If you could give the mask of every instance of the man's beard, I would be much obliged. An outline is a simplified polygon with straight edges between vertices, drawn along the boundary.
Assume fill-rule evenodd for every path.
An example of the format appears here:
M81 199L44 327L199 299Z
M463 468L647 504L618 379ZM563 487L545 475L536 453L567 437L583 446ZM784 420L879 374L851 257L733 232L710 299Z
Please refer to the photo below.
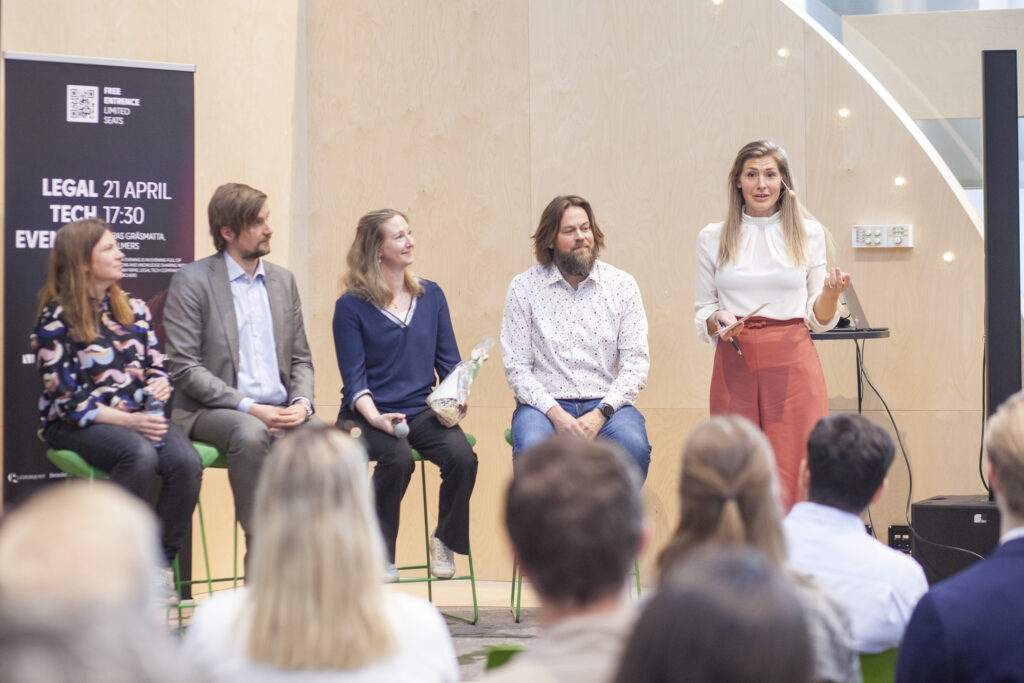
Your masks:
M555 264L563 274L572 277L586 278L590 273L593 267L596 257L596 250L592 244L585 252L579 252L575 249L567 253L560 251L557 247L553 249L553 260Z
M242 257L247 260L262 258L270 253L270 246L268 244L264 246L258 246L251 250L242 254Z

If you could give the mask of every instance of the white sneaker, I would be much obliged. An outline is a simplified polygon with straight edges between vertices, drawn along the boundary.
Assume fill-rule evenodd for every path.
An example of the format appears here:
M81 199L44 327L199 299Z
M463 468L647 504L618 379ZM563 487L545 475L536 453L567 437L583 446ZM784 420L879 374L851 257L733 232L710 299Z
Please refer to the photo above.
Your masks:
M178 605L181 600L177 591L173 569L169 568L162 568L158 570L158 594L161 601L169 607L174 607Z
M455 575L454 552L435 536L432 536L430 542L431 553L430 554L430 573L437 578L448 579Z
M384 567L383 580L384 583L395 583L399 581L399 573L395 563L387 562Z

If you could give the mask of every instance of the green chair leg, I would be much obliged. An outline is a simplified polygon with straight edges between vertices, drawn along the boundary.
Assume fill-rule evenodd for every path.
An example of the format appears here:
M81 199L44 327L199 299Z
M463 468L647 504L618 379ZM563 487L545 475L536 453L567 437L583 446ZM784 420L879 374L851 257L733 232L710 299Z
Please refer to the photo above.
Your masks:
M469 580L471 587L473 610L473 615L472 619L449 613L443 613L445 616L472 624L477 623L479 616L478 599L475 584L475 574L471 547L467 555L470 573L463 575L457 575L447 579L443 579L431 576L429 567L430 561L430 532L427 502L427 495L424 458L413 448L413 459L420 465L425 551L425 564L420 564L399 566L398 571L421 570L425 571L425 577L399 578L399 583L427 583L428 601L433 602L432 585L433 581L446 581ZM474 436L470 434L465 435L471 446L475 446L476 440Z
M519 623L521 618L520 608L521 604L522 578L518 571L518 564L514 561L513 565L512 584L510 602L510 606L514 619L515 623Z
M212 595L214 591L214 583L232 581L233 588L237 588L238 582L237 557L237 520L234 529L234 549L232 575L224 578L213 578L209 557L208 544L205 529L205 520L201 500L196 503L200 529L200 534L206 579L198 581L193 580L181 581L177 559L174 564L175 578L179 596L183 585L193 586L198 583L206 583L208 595ZM211 444L199 441L192 441L193 445L199 455L203 468L226 468L226 459L223 453ZM198 605L195 599L191 600L179 602L177 606L177 613L179 633L183 633L184 629L183 609L194 608Z
M201 502L199 506L199 516L204 552L206 559L207 582L210 586L210 593L213 592L212 583L232 582L232 588L237 588L239 584L238 559L238 529L239 523L235 519L233 531L233 547L232 570L230 575L222 578L212 578L207 551L204 523ZM204 469L210 468L221 469L227 469L227 463L225 454L212 444L200 441L191 441L199 454Z
M425 475L426 468L419 453L414 450L414 459L419 462L419 468L421 475L421 483L423 515L424 536L425 548L425 555L427 567L427 574L429 577L430 551L430 535L429 524ZM428 601L433 602L432 589L432 582L427 581Z

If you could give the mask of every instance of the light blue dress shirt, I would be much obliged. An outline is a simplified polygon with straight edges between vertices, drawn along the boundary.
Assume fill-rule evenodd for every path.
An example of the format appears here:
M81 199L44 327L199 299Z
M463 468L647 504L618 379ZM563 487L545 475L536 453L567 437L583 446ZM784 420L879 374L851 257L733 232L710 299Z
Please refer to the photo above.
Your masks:
M235 310L239 342L239 363L237 389L246 396L239 402L237 409L247 413L254 402L272 405L283 405L288 397L287 391L280 378L269 298L265 282L265 269L261 258L252 280L236 261L225 250L224 254Z
M805 501L796 504L783 521L790 566L814 577L847 607L851 620L854 648L861 653L877 653L899 645L910 617L920 598L929 589L924 573L915 559L886 546L866 533L864 524L859 516L832 507Z

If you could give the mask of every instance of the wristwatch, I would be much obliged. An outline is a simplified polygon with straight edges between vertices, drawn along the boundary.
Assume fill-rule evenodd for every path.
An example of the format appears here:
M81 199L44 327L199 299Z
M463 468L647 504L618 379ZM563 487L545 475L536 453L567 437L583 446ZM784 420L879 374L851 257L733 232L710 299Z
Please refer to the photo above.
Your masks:
M313 412L312 406L308 400L304 398L299 398L292 402L294 403L298 403L302 405L305 409L306 413L306 418L307 420L312 416Z
M605 403L599 403L599 409L600 411L606 419L610 419L615 412L615 408L609 404Z

